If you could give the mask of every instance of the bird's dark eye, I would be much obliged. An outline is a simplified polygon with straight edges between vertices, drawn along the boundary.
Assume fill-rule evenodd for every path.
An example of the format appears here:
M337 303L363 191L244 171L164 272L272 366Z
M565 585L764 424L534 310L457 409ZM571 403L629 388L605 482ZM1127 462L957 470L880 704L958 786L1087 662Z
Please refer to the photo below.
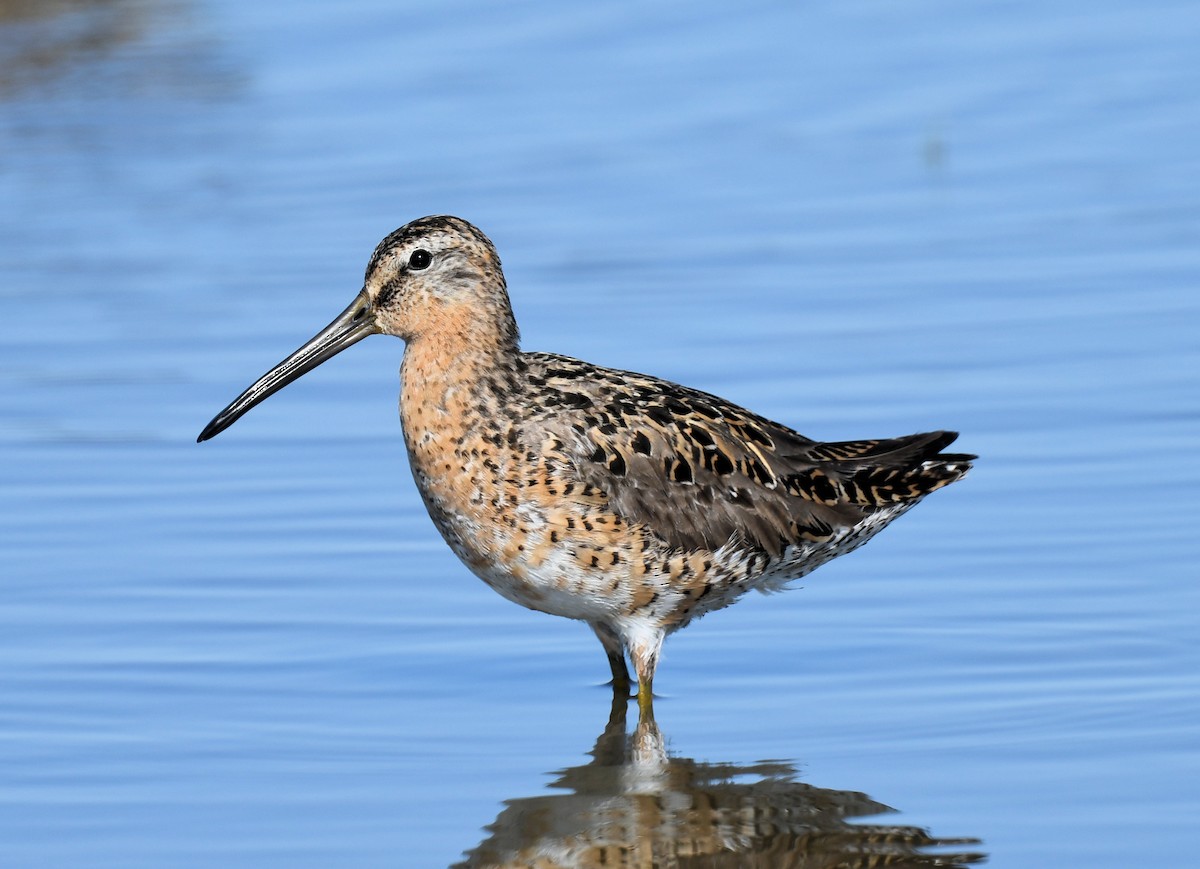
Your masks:
M432 257L429 251L422 249L416 249L409 257L408 265L411 269L420 270L427 268L432 261Z

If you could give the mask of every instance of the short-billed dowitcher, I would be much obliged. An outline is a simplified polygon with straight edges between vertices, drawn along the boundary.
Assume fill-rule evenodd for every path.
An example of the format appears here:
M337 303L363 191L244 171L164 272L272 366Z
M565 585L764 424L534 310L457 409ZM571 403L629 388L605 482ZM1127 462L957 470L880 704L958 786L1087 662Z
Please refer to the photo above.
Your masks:
M604 368L564 356L521 351L500 260L490 240L474 226L453 216L418 219L390 234L374 249L362 289L347 309L311 340L252 385L211 421L197 439L202 442L223 431L254 405L369 334L382 333L405 339L399 413L412 472L433 521L459 559L498 593L525 607L588 622L605 649L616 686L629 690L626 652L636 671L640 704L648 705L663 638L708 612L727 606L750 589L772 590L861 545L930 492L961 479L974 456L941 452L957 435L943 431L892 438L819 443L713 395L641 374Z

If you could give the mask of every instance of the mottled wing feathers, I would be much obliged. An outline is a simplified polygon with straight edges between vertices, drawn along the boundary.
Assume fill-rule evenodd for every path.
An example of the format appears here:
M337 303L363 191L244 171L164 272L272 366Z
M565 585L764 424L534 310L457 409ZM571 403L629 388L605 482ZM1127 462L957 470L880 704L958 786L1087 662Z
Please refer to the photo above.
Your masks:
M732 539L774 555L792 543L829 540L835 528L853 525L877 508L909 501L963 476L967 457L948 465L937 458L937 452L955 437L943 432L894 439L821 444L713 395L635 373L600 368L565 357L548 354L525 354L531 423L560 441L577 477L606 495L611 509L627 521L649 527L670 546L681 550L716 549Z

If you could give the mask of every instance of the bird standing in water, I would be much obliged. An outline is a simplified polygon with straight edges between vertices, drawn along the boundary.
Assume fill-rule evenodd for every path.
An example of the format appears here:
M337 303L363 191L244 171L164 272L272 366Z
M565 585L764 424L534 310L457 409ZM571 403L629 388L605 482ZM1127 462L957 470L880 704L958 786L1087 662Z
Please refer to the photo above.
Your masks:
M459 217L433 216L413 221L382 239L368 263L363 288L348 308L315 337L253 384L210 422L197 440L213 438L262 400L367 335L381 333L405 339L399 412L412 473L431 518L456 555L496 592L525 607L589 623L606 651L616 689L630 690L625 655L633 663L643 710L651 704L653 678L664 638L698 617L728 605L750 589L772 590L861 545L927 494L964 477L974 456L942 453L957 434L939 431L893 438L819 443L713 395L646 375L605 368L567 357L521 350L499 257L488 237Z

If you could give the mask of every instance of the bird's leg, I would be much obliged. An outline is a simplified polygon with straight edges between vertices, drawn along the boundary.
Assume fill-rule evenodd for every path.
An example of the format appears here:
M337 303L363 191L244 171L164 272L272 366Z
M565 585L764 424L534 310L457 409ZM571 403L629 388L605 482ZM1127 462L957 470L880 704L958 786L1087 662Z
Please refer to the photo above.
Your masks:
M597 623L591 623L592 628L604 648L609 663L613 678L611 683L615 694L619 693L628 698L631 685L631 681L625 661L623 644L618 635L607 626Z
M653 718L653 694L652 685L664 635L658 631L639 640L635 639L630 645L630 657L638 677L638 689L637 696L640 715Z
M622 653L615 654L608 652L608 658L613 677L611 683L615 693L619 693L628 698L631 686L631 680Z
M639 680L637 699L640 718L645 719L653 720L653 702L652 679L648 681Z

